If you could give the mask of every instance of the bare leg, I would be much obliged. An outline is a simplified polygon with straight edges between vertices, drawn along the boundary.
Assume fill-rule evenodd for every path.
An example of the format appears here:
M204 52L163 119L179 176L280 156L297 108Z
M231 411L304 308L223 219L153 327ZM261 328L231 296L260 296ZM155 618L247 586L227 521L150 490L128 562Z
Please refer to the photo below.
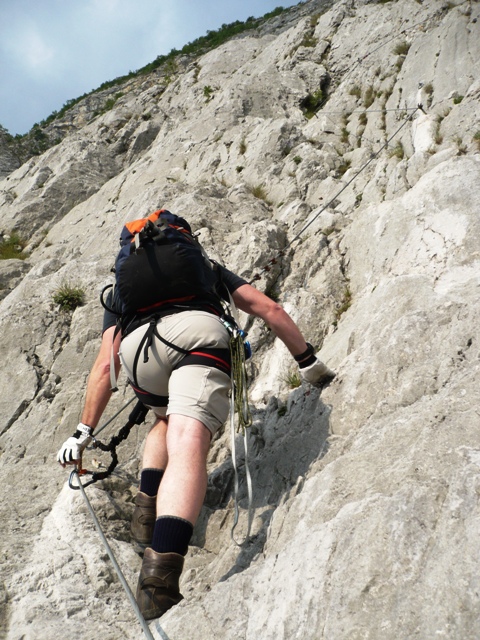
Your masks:
M143 469L151 468L164 470L167 466L168 458L166 439L167 429L167 420L164 418L158 418L147 436L145 444L142 465Z
M168 461L166 443L167 423L166 419L158 418L147 435L142 463L142 472L140 482L140 489L135 498L135 507L132 517L130 530L132 539L138 551L143 550L147 544L151 544L156 516L156 499L157 489Z
M199 420L181 415L173 414L168 417L168 427L166 437L168 460L165 472L159 487L157 498L156 520L151 547L146 548L137 588L136 599L140 610L146 619L159 617L182 600L179 583L193 529L203 504L207 483L206 460L211 438L210 431Z
M168 455L168 463L160 487L157 499L157 516L172 516L184 519L194 525L197 519L203 504L207 485L206 463L211 437L210 432L200 420L180 415L173 414L168 417L168 427L166 440Z

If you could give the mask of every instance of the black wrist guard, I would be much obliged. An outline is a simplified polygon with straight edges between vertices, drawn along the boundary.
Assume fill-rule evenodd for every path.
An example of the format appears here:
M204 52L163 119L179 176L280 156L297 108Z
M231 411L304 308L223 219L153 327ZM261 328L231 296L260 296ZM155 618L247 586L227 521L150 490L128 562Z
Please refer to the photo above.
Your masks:
M295 361L298 363L300 368L303 368L310 365L314 363L316 358L314 352L314 348L311 344L307 342L307 349L303 353L294 356Z

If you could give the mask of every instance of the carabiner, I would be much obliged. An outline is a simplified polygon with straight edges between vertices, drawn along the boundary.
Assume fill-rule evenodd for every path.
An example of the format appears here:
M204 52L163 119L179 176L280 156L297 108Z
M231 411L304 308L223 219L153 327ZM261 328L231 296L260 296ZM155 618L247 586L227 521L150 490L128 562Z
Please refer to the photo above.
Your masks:
M78 478L78 482L84 488L95 482L95 478L83 484L80 481L79 475L93 474L89 471L84 469L78 469L75 465L75 467L70 474L68 483L71 490L80 490L80 487L73 484L73 478L75 474Z

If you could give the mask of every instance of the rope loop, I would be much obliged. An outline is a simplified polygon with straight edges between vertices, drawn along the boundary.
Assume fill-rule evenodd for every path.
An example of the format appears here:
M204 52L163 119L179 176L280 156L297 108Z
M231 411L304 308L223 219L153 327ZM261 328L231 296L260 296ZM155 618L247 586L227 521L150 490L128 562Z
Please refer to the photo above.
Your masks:
M240 330L236 329L230 340L230 347L232 362L232 383L235 388L234 401L234 410L238 417L238 430L243 432L252 425L252 418L248 400L246 361L246 352L244 340L244 336Z

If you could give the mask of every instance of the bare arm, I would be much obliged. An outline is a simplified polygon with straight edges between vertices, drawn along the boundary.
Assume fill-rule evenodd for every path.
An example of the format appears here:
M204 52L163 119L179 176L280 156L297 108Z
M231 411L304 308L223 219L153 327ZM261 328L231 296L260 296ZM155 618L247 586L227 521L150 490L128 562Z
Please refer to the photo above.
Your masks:
M97 425L107 405L112 393L111 389L110 374L112 347L114 356L114 364L117 374L120 368L120 362L118 354L121 338L119 333L113 341L115 327L111 327L104 332L99 352L90 373L87 384L87 392L81 421L73 435L64 442L57 455L57 460L62 467L72 464L77 464L82 457L82 452L92 439L93 430Z
M307 344L302 334L296 324L284 309L277 303L250 285L246 284L236 289L232 295L234 301L237 307L245 312L262 318L277 336L282 340L293 356L303 354L307 349Z
M96 427L107 405L112 393L111 388L110 375L112 346L113 346L114 362L117 376L121 365L118 356L121 338L119 332L115 338L115 343L112 345L115 327L111 327L103 333L101 345L96 359L89 376L87 386L86 398L81 420L82 423L94 428Z

